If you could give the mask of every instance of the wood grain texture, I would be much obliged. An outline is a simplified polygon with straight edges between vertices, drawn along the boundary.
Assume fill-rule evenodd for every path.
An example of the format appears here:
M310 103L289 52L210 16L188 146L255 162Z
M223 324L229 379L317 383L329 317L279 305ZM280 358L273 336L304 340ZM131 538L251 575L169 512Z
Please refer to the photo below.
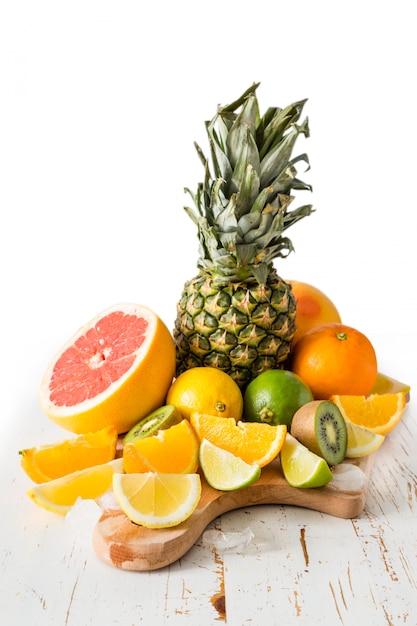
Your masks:
M24 494L31 481L18 467L16 452L25 440L51 441L52 427L40 417L28 420L26 415L16 416L16 425L2 442L0 481L3 491L0 601L2 624L29 623L34 626L79 625L149 624L179 626L202 624L275 625L298 626L309 624L352 626L367 624L374 626L413 626L417 612L417 456L414 451L417 438L416 404L412 393L411 399L401 422L386 439L373 460L363 512L350 519L341 518L311 509L287 504L248 506L220 515L209 524L208 531L230 536L249 528L253 537L248 544L224 551L203 532L192 547L172 564L150 571L129 571L106 563L97 557L92 541L95 520L75 527L60 516L36 507ZM410 352L407 372L414 372L414 353ZM118 555L114 545L112 555Z
M284 478L278 458L263 469L260 479L246 488L229 492L221 492L210 487L202 476L202 494L198 507L188 519L176 527L164 529L149 529L132 523L121 510L112 510L104 511L94 530L93 543L95 551L101 560L117 568L129 570L153 570L165 567L182 557L196 542L210 522L220 515L240 508L263 504L284 504L307 508L341 518L348 519L356 517L363 511L366 495L366 486L360 491L348 493L334 490L327 486L322 488L302 489L291 487ZM375 455L354 461L368 477Z

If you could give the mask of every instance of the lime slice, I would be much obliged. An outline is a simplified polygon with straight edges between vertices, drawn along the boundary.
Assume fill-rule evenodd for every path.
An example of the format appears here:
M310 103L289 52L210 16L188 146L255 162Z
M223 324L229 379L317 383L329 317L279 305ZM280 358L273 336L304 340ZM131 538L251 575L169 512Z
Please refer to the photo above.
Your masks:
M333 477L332 473L326 461L311 451L303 445L294 437L287 433L286 439L280 453L281 465L284 476L289 484L294 487L304 488L322 487L331 481Z
M381 446L386 436L376 433L369 429L346 421L346 425L348 440L346 454L346 458L357 458L366 456L377 450Z
M239 457L215 445L203 438L201 442L199 456L201 468L208 483L213 488L224 491L229 491L239 489L248 486L254 482L260 477L261 471L260 466L256 463L249 464Z

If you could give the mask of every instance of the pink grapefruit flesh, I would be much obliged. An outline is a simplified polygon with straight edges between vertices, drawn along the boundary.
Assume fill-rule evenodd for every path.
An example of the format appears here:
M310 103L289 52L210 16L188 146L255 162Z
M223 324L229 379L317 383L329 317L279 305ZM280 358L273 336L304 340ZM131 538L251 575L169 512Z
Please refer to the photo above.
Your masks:
M116 426L119 433L124 433L138 421L163 404L175 371L175 347L171 334L157 315L147 307L133 304L119 304L105 310L84 326L65 344L52 361L44 375L41 385L40 400L43 411L60 426L75 433L91 432L112 424Z

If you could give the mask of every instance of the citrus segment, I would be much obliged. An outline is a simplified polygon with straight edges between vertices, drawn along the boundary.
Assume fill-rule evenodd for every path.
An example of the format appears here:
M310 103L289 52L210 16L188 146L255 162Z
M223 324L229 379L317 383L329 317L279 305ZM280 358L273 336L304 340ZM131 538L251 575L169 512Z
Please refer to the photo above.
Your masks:
M377 394L396 393L401 391L406 393L406 399L408 402L411 388L410 385L401 382L380 372L378 372L377 378L373 388L372 389L372 394Z
M175 348L172 336L164 324L155 313L148 308L137 304L118 304L105 310L84 326L65 344L51 362L44 375L40 391L40 402L44 413L63 428L79 434L100 429L109 425L115 425L119 433L124 433L141 419L163 404L167 390L172 381L175 368Z
M346 422L351 422L357 425L366 427L376 433L383 435L387 435L400 421L404 413L406 405L406 392L398 392L387 394L372 394L368 396L333 395L331 399L339 408Z
M342 321L339 311L329 297L319 289L312 285L299 281L292 280L288 281L292 288L292 291L296 301L296 331L293 340L294 345L307 331L316 326L323 323L334 322L339 323Z
M135 523L151 528L163 528L175 526L187 519L193 512L198 505L201 495L201 480L199 474L165 474L149 472L145 473L131 474L116 473L113 477L113 491L122 509L129 519Z
M161 430L156 434L125 444L123 450L124 469L126 473L154 472L167 473L195 473L198 468L198 461L199 441L189 421L184 419L179 423L167 429Z
M167 394L167 403L175 405L181 412L184 417L189 419L192 412L197 411L223 417L234 417L236 421L242 417L243 399L240 389L235 381L227 374L218 368L210 367L196 367L183 372L171 385Z
M110 462L75 472L42 484L36 485L27 490L27 494L35 504L50 511L55 513L66 514L75 503L78 498L87 499L96 499L108 491L112 485L112 478L114 473L123 471L123 459L115 459Z
M157 434L159 430L163 430L181 422L183 418L178 409L172 405L166 405L155 410L148 416L142 419L134 426L128 432L123 439L123 444L131 442L148 436Z
M385 436L374 432L365 427L354 424L345 420L348 438L346 453L346 458L358 458L366 456L376 451L382 444L385 439Z
M286 440L280 454L281 465L284 476L287 481L291 486L299 488L314 488L324 486L332 480L333 476L331 471L325 460L309 450L296 439L287 433Z
M261 468L277 457L284 442L287 430L286 425L278 425L274 426L255 422L246 422L240 421L236 423L233 418L224 418L195 412L191 416L190 421L200 441L205 439L243 459L247 464L257 463Z
M255 463L247 463L241 457L237 456L226 450L215 445L206 439L203 439L200 446L200 465L208 484L215 489L226 491L236 490L248 486L257 480L261 474L261 469L259 465Z
M377 361L374 347L368 338L361 332L351 327L337 323L325 323L310 330L294 345L290 365L290 369L300 377L312 391L314 398L319 400L328 399L331 395L338 394L366 395L370 393L377 379Z
M118 437L116 427L110 426L93 433L89 433L61 441L36 447L29 448L19 451L21 458L21 466L29 477L36 483L43 483L79 470L108 462L115 458Z

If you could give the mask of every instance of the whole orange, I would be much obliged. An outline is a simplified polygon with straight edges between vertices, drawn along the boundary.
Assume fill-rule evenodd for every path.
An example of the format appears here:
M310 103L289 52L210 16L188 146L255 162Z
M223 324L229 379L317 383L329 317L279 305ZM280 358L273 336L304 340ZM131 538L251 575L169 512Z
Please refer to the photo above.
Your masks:
M377 378L377 360L374 348L370 341L364 334L357 330L341 323L325 323L317 326L309 331L294 345L291 358L290 369L295 373L308 385L316 399L328 399L332 394L343 395L368 395L372 390Z
M312 328L323 323L327 323L332 322L337 323L341 323L341 317L338 310L332 300L318 288L305 282L289 280L296 302L296 332L293 341L294 344L308 331Z

